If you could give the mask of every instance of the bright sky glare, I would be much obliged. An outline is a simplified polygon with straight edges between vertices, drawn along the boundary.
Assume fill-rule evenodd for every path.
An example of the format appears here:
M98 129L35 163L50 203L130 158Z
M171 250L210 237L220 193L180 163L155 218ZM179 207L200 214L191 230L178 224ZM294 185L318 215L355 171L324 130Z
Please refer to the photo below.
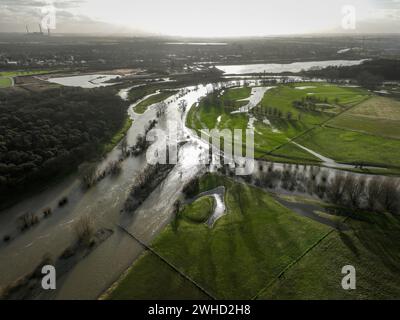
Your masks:
M400 20L400 0L246 0L148 0L142 1L134 0L0 0L0 28L4 23L4 29L16 24L28 23L34 18L34 10L39 10L43 3L54 1L57 8L57 15L59 32L95 32L99 29L99 22L109 27L110 33L120 30L124 32L141 31L155 34L204 37L241 36L255 36L293 34L335 32L341 32L341 26L343 17L342 8L346 5L351 5L355 7L358 27L362 24L364 29L354 30L361 32L372 32L376 31L395 32Z

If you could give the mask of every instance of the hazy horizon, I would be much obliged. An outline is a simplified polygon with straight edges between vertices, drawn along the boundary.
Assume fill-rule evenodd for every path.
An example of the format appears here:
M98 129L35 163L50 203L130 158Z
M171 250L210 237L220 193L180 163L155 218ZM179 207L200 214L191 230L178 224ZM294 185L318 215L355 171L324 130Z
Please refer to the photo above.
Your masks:
M26 32L27 25L30 32L38 31L38 25L53 5L56 19L55 29L51 28L52 33L69 34L160 36L167 36L193 38L222 38L325 34L397 34L400 29L400 0L328 0L324 1L312 0L299 1L289 0L274 1L252 0L245 2L221 0L216 3L210 0L200 2L178 0L164 1L151 0L143 1L114 0L111 5L109 1L98 0L0 0L0 31L4 33L17 32ZM347 29L343 27L343 21L349 13L345 6L352 6L355 10L355 21L354 28Z

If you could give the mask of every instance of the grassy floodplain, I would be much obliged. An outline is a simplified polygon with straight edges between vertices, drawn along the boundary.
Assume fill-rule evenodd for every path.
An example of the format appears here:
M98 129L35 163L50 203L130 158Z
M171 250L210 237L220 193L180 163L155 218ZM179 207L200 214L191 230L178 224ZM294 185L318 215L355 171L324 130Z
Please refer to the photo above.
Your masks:
M20 76L29 76L46 74L51 73L58 72L61 70L49 70L45 69L47 70L30 70L10 71L4 71L0 72L0 88L7 88L11 86L12 86L13 82L12 78Z
M267 154L284 145L291 139L317 127L333 118L338 114L368 99L371 95L368 91L358 88L346 87L325 83L297 83L293 84L279 85L266 92L258 107L249 112L255 118L254 124L255 138L255 157L264 158ZM221 97L214 95L207 99L203 99L198 106L190 111L187 121L188 126L199 131L203 128L236 129L244 130L249 127L249 115L245 113L232 114L232 109L239 108L231 102L241 100L244 96L249 95L249 88L227 89ZM320 160L292 143L285 148L285 152L275 152L266 156L270 160L285 162L316 163ZM294 107L294 101L302 101L308 103L309 97L313 97L313 107Z
M180 216L159 235L152 245L153 249L209 292L214 297L222 299L237 298L249 299L255 295L284 268L293 261L329 231L328 227L297 215L281 205L269 194L259 189L235 182L229 179L214 175L207 175L200 180L201 191L206 191L222 185L226 187L225 200L228 213L218 220L212 229L204 224L186 218L186 214ZM182 297L189 298L207 297L186 280L151 254L146 253L137 261L109 297L111 299L124 299L139 298L162 299ZM184 212L191 209L185 207Z
M192 203L184 207L184 208L180 213L180 218L188 220L190 222L198 223L202 223L206 222L211 215L213 211L215 203L214 198L210 196L205 196L198 199Z
M181 215L156 238L151 246L155 251L217 299L360 299L386 298L400 296L400 281L398 277L400 257L400 249L397 244L400 239L400 219L394 215L363 212L354 213L347 210L341 210L339 215L322 212L317 213L333 220L345 221L350 230L341 232L295 213L280 204L268 192L216 175L206 175L200 181L200 192L224 185L226 189L225 198L228 213L218 220L212 228ZM153 254L147 252L130 268L107 297L111 299L170 299L175 298L198 299L210 299L207 295ZM356 266L358 273L357 286L360 290L346 291L341 288L342 267L349 264ZM198 214L198 208L184 207L183 212L194 209ZM299 198L292 201L306 201Z
M141 102L136 106L135 105L134 111L137 113L142 114L146 111L149 106L163 101L167 99L177 93L177 91L165 91L154 95L148 98Z
M11 86L12 84L12 80L8 77L0 77L0 88L6 88Z
M351 228L347 232L332 232L317 246L286 272L283 277L269 284L264 291L259 294L258 299L391 299L400 297L399 269L400 257L400 250L398 244L400 240L400 218L389 214L380 214L364 212L346 220L346 224ZM346 265L352 265L356 268L357 282L357 289L348 291L341 289L341 268Z
M400 139L400 102L391 98L381 97L373 97L329 122L329 126L345 129L352 130L363 133L368 133L374 135L390 138Z
M191 109L187 118L187 126L196 130L200 135L201 129L213 129L213 128L234 130L235 129L241 129L243 133L249 126L249 116L244 113L238 113L232 114L231 111L237 109L247 103L247 101L243 101L244 97L249 97L250 93L250 88L236 88L226 90L222 96L214 95L210 97L211 102L207 102L206 100L202 100L198 106ZM260 121L255 121L254 125L255 133L255 156L258 158L265 156L265 153L286 142L288 138L284 133L275 131L268 125ZM298 156L306 161L314 162L318 160L313 156L305 152L300 148L293 146ZM295 123L290 127L295 127L300 130L298 127L303 125ZM239 104L237 100L230 99L233 97L239 97ZM245 133L242 140L245 141Z
M400 167L400 140L365 134L349 130L345 130L326 127L322 127L311 131L295 141L305 146L339 162L381 166L393 166Z
M49 70L45 69L47 70L29 70L11 71L6 71L0 72L0 77L8 77L27 76L38 75L52 73L60 71L61 70Z
M132 124L132 120L128 117L125 121L124 125L123 125L119 131L114 134L114 135L108 143L104 145L103 152L103 154L110 152L125 136Z
M210 96L208 101L203 99L197 107L193 107L188 116L187 125L199 132L202 128L237 129L244 130L249 127L249 115L256 119L253 123L255 135L255 158L264 158L271 161L294 163L318 163L320 159L290 142L290 139L324 156L343 163L368 165L387 168L396 171L400 166L400 102L391 98L380 97L358 87L348 87L325 83L296 83L292 84L279 85L266 92L259 106L247 113L240 113L232 114L232 99L241 98L247 94L249 88L229 89L221 96L215 94Z

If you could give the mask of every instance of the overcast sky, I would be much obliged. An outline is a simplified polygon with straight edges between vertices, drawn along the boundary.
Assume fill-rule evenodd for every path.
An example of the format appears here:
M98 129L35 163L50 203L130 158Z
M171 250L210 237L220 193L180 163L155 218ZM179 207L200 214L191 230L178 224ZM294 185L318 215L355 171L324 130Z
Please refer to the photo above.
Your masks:
M120 0L0 0L0 32L24 32L27 24L31 31L37 30L43 15L42 8L53 3L56 10L56 29L52 32L65 33L105 33L154 34L205 37L280 35L291 34L338 32L371 33L398 33L400 29L400 0L245 0ZM342 8L348 4L356 9L356 25L354 30L345 30L342 26L344 15Z

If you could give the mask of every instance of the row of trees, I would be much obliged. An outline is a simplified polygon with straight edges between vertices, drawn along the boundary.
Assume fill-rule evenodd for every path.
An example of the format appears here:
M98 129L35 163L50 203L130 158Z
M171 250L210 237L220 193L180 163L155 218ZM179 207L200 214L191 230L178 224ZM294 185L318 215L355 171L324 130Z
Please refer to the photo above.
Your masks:
M367 181L365 177L357 177L353 175L346 175L338 174L329 182L325 197L331 201L332 203L340 205L346 205L354 209L366 209L371 211L382 212L398 213L400 201L399 192L400 192L399 185L400 187L399 180L392 178L375 177Z
M146 199L160 184L167 176L174 167L174 165L168 164L161 164L157 163L156 165L149 165L142 171L136 176L135 181L129 193L129 195L125 203L124 208L125 212L131 213L135 211Z
M32 182L46 181L50 178L69 171L73 169L83 161L92 158L101 152L103 144L111 138L117 130L121 128L127 116L125 103L109 89L97 89L87 90L79 88L61 88L32 93L28 92L22 92L16 95L8 91L0 92L0 193L5 196Z
M293 107L301 110L310 111L319 111L320 107L321 106L318 106L322 104L326 106L329 102L327 98L321 99L323 98L318 97L311 95L313 96L309 96L303 97L299 100L296 100L292 102ZM334 100L335 105L339 105L339 98L336 97Z
M400 209L400 180L395 178L387 177L374 177L366 178L365 176L353 174L336 173L330 177L327 172L318 167L310 166L304 166L302 171L298 165L285 165L283 170L275 169L272 163L266 167L259 168L259 173L255 176L246 176L242 177L247 183L251 183L264 188L273 189L281 188L293 192L307 193L318 196L320 199L336 205L350 208L354 210L367 210L375 212L389 212L395 214L399 213ZM234 171L227 166L220 168L221 173L234 176Z
M251 113L255 115L262 116L267 116L270 118L274 118L285 119L289 121L294 120L295 120L294 114L290 111L283 113L279 108L273 107L266 107L257 106L251 110ZM297 120L301 120L301 118L300 113L297 117Z

